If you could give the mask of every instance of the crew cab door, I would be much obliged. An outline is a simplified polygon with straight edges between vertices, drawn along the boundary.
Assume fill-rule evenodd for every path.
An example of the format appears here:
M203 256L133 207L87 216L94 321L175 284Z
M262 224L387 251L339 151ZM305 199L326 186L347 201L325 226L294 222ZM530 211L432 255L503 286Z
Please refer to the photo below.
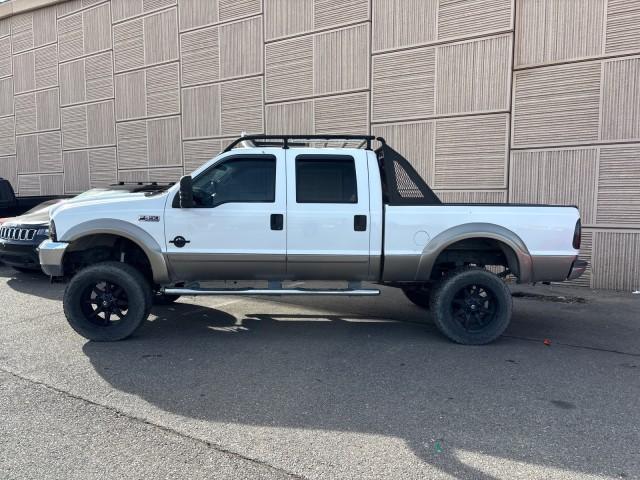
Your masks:
M286 233L284 229L284 216L286 212L286 175L284 150L265 154L245 154L234 151L221 155L216 163L193 177L194 199L196 206L192 208L179 208L179 201L170 199L165 212L165 228L166 250L173 276L180 280L226 279L230 280L283 278L286 270Z
M365 151L350 151L323 149L326 153L318 154L318 150L304 149L289 149L286 154L287 172L287 277L298 279L364 280L368 278L369 270L370 218L368 173Z

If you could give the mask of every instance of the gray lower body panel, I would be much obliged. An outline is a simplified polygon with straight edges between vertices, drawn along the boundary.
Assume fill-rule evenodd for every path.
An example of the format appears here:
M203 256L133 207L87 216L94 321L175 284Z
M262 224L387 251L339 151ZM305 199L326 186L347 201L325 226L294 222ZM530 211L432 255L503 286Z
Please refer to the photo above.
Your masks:
M532 262L533 277L531 281L536 282L541 282L545 281L552 282L559 282L567 280L571 273L572 267L577 258L574 254L570 256L531 256Z

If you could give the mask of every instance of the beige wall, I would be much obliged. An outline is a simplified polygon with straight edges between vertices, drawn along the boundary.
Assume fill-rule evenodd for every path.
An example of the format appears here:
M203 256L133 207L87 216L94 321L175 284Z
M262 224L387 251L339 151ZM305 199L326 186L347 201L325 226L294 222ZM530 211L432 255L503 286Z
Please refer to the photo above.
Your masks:
M210 158L241 131L275 133L377 133L402 150L444 200L463 202L541 202L574 203L580 206L585 227L584 255L594 266L579 283L597 288L640 288L640 0L71 0L0 19L0 175L10 178L22 194L71 193L120 180L172 181ZM14 0L5 13L43 4L49 0Z

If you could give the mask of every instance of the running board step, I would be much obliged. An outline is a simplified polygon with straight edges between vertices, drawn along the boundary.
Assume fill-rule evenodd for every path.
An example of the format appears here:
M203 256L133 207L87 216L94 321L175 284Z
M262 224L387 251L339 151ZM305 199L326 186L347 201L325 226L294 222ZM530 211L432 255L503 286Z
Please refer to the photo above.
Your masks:
M307 289L301 288L285 289L259 289L255 288L239 289L213 289L191 288L182 288L175 287L163 289L163 292L168 295L201 296L226 295L265 296L282 296L286 295L297 296L303 295L330 296L375 296L380 294L380 290L374 289Z

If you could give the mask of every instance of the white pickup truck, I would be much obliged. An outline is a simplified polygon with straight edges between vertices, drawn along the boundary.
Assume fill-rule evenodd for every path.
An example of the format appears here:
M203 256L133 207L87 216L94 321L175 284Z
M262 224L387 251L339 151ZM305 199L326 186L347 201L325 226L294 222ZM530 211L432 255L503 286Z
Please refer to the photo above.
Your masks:
M363 282L401 288L412 302L430 310L435 324L449 339L462 344L485 344L497 338L506 328L511 318L511 296L503 278L510 275L523 283L561 281L580 277L587 264L577 259L580 245L580 222L578 209L570 206L443 204L411 166L409 162L377 136L253 135L238 138L225 151L173 186L119 184L109 194L66 202L51 209L50 238L38 247L41 266L49 276L70 279L64 295L64 308L68 321L77 332L90 340L111 341L127 338L145 321L154 303L175 301L180 295L378 295L379 289L361 286ZM206 280L252 280L256 288L206 288ZM291 288L288 281L344 281L339 288ZM374 151L372 142L381 144Z

